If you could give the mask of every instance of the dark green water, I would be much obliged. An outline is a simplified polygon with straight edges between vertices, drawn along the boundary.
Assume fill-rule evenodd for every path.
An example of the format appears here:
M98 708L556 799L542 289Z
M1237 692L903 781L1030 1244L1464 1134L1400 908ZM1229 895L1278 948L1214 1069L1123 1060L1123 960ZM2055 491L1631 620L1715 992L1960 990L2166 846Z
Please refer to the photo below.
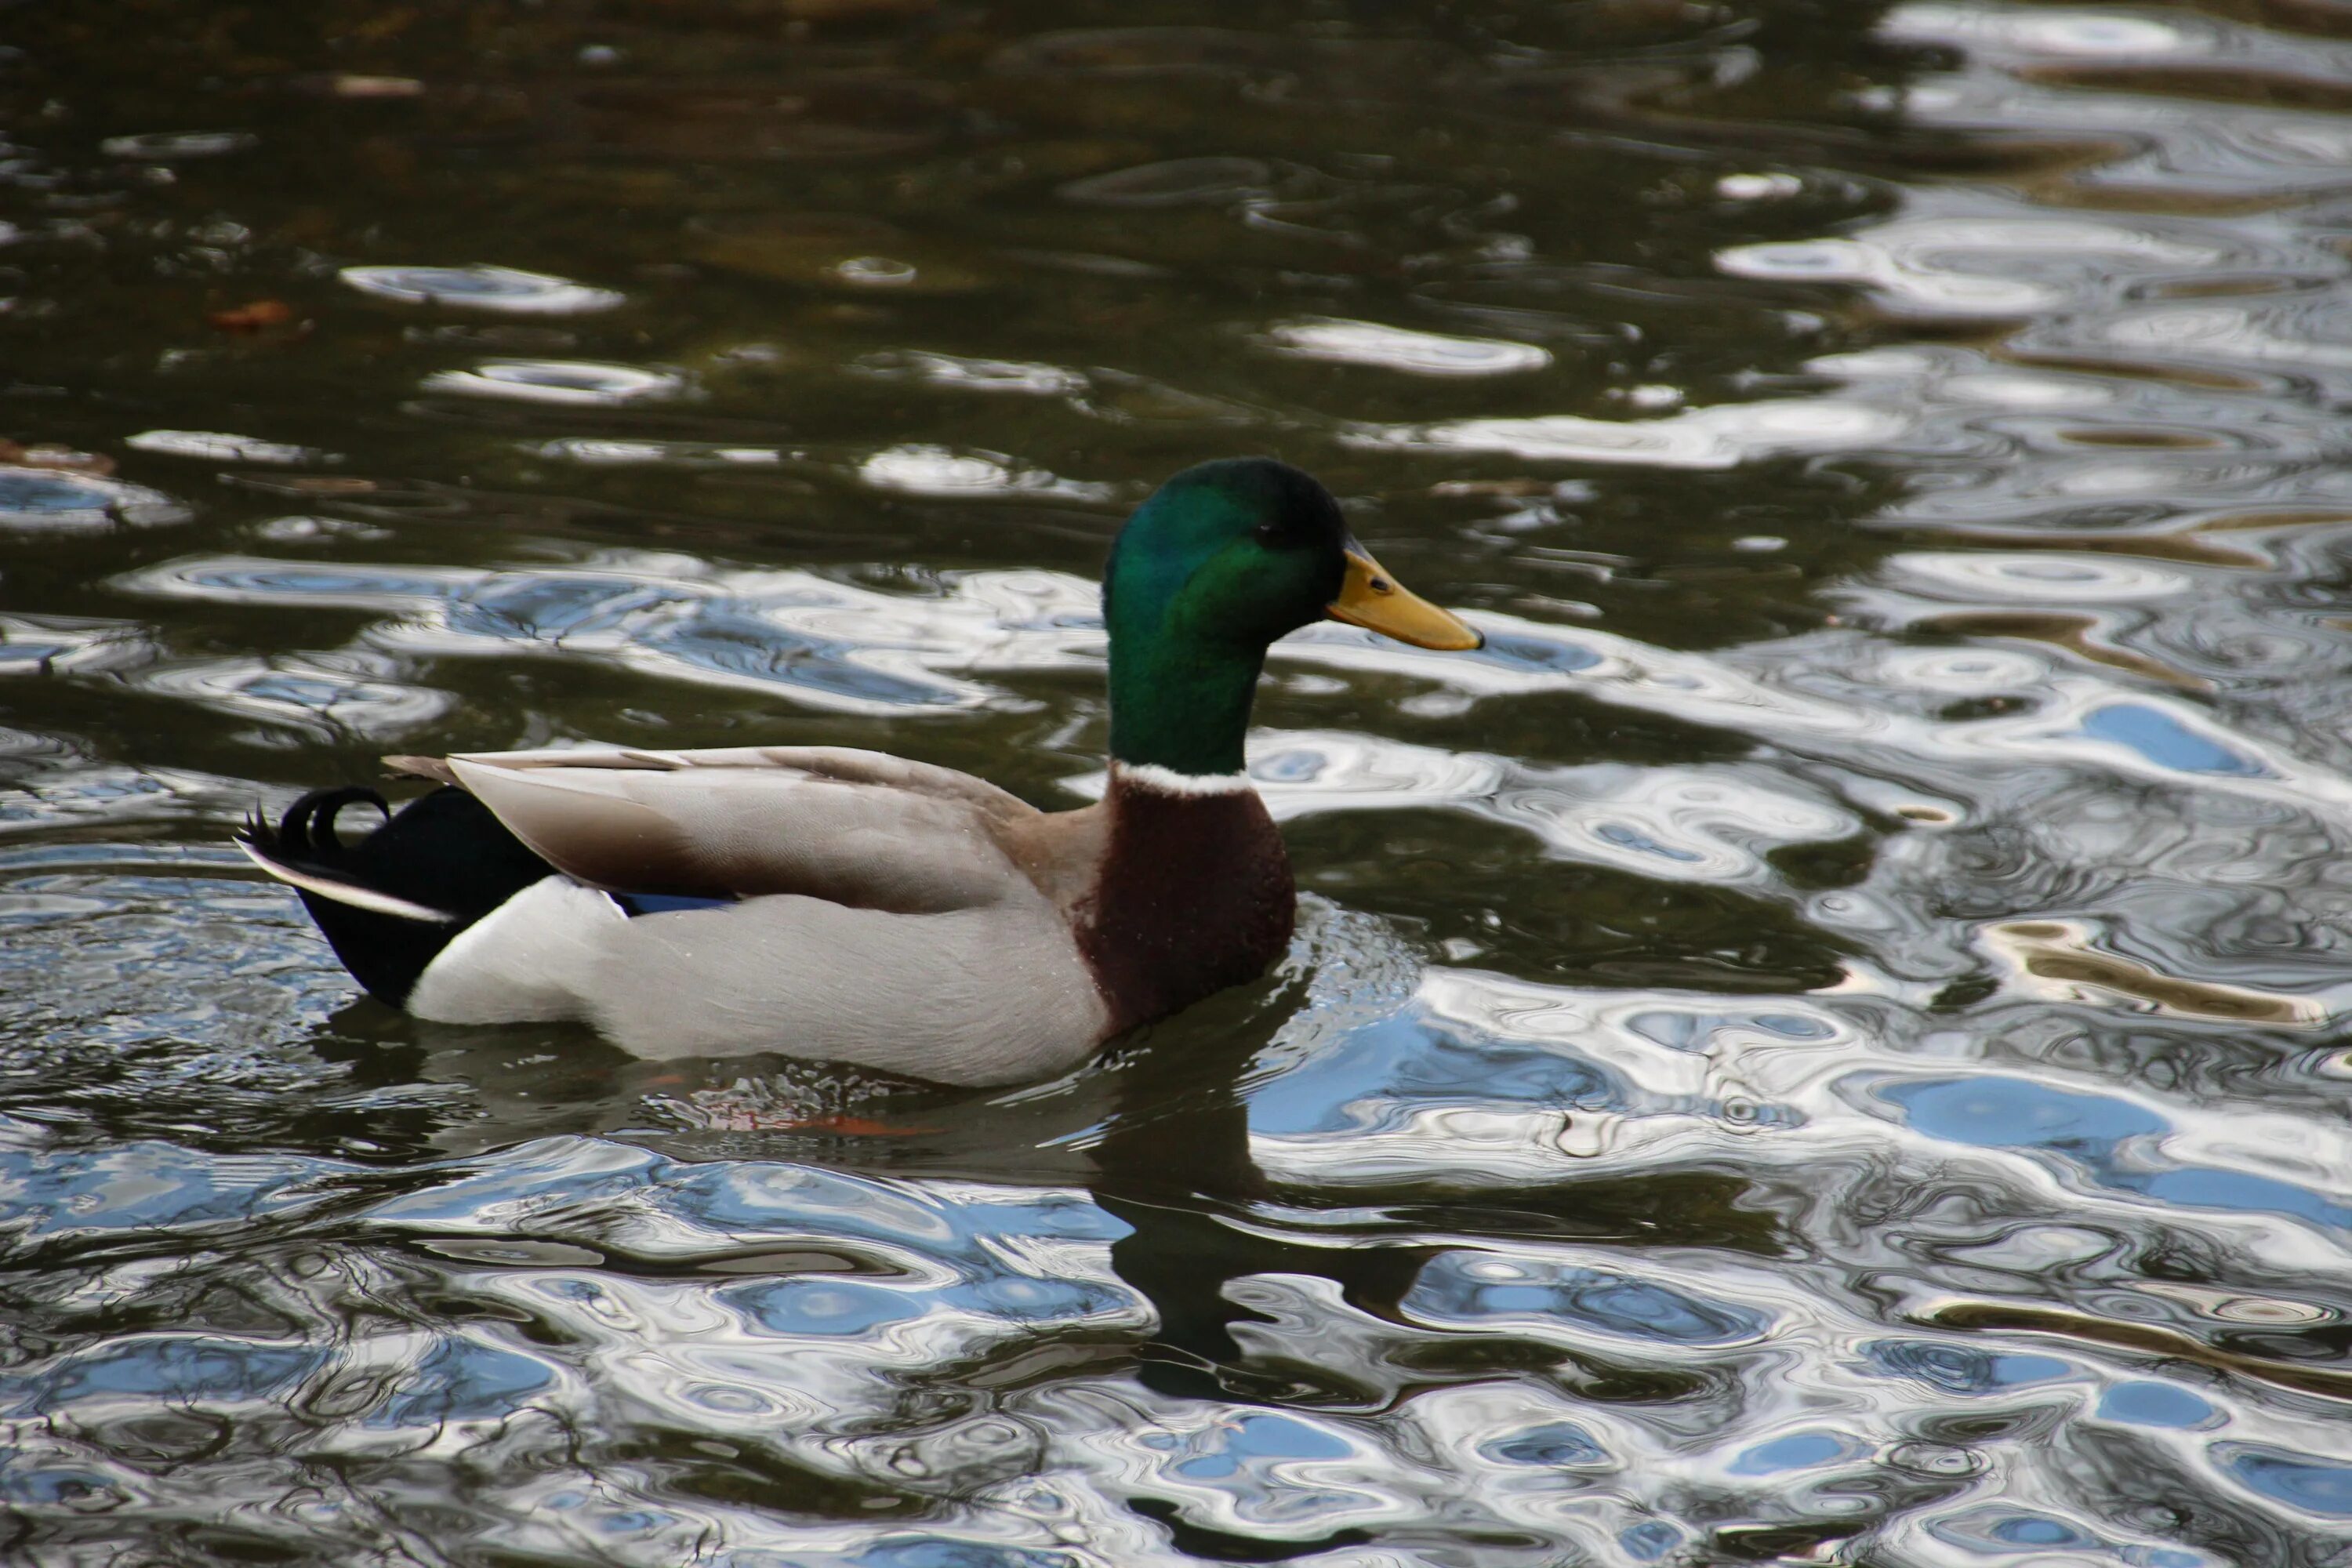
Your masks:
M32 450L0 480L0 1554L10 1564L398 1563L1055 1568L1290 1560L1344 1568L1740 1563L2193 1568L2352 1562L2352 12L2315 0L2130 5L1681 4L1203 5L57 0L0 5L0 436ZM790 1061L649 1067L571 1030L436 1028L361 1002L295 905L226 845L240 815L398 751L829 742L973 768L1047 805L1078 801L1105 734L1094 572L1124 510L1190 461L1275 452L1322 475L1388 565L1488 632L1481 655L1423 654L1328 626L1275 650L1252 750L1309 900L1288 963L1066 1080L997 1096L884 1087Z

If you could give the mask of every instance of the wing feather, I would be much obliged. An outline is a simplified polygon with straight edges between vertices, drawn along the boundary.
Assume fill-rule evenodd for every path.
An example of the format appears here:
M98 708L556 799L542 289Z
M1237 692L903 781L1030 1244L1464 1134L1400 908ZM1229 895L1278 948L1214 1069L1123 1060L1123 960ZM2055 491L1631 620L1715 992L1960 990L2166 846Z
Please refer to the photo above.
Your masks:
M600 749L457 755L446 759L451 775L535 852L579 880L614 890L721 898L795 892L859 908L926 913L982 906L1034 886L1000 846L999 829L1039 814L1016 798L969 775L873 752L840 748L739 748L689 752Z

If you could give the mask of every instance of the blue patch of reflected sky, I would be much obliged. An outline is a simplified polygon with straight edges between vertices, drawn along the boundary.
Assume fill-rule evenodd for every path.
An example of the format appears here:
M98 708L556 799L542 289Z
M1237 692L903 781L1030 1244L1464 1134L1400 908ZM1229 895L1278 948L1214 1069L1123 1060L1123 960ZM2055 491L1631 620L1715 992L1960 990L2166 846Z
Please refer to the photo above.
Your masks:
M1488 631L1484 646L1474 658L1531 672L1570 673L1593 668L1601 662L1600 654L1575 643Z
M1351 1109L1366 1100L1515 1102L1569 1108L1615 1104L1615 1085L1589 1061L1559 1050L1507 1042L1466 1040L1430 1023L1407 1016L1384 1018L1358 1027L1309 1059L1252 1088L1249 1105L1251 1131L1270 1136L1339 1131L1357 1126Z
M2217 1423L2221 1419L2214 1406L2190 1391L2173 1384L2153 1381L2137 1380L2114 1384L2103 1394L2096 1413L2103 1418L2125 1424L2169 1428L2191 1428Z
M923 1316L928 1303L921 1295L825 1275L807 1278L790 1278L735 1288L725 1293L731 1304L762 1328L777 1334L834 1338L862 1337L883 1326Z
M433 1426L447 1421L497 1418L510 1415L555 1380L553 1368L528 1355L460 1338L445 1340L432 1351L367 1425L378 1426Z
M2176 718L2154 708L2122 702L2099 708L2084 717L2081 731L2091 738L2124 746L2158 766L2174 771L2206 774L2263 776L2270 770L2187 727Z
M1727 1302L1706 1300L1654 1281L1571 1265L1501 1258L1484 1252L1451 1251L1430 1259L1402 1302L1408 1316L1469 1327L1483 1320L1537 1320L1553 1321L1619 1337L1684 1345L1725 1344L1752 1339L1764 1331L1769 1320L1761 1311Z
M2277 1448L2242 1444L2216 1445L2214 1455L2238 1480L2256 1491L2305 1512L2333 1519L2352 1520L2352 1464Z
M121 1396L205 1406L285 1396L329 1359L327 1349L259 1343L215 1336L151 1335L113 1340L106 1348L68 1359L36 1373L0 1379L0 1413L32 1415L79 1400Z
M1760 1475L1811 1468L1832 1463L1859 1450L1852 1441L1833 1432L1810 1431L1789 1434L1752 1447L1737 1456L1728 1469L1735 1475Z
M2352 1208L2311 1190L2259 1173L2199 1166L2165 1165L2152 1170L2154 1139L2171 1129L2163 1118L2126 1100L2057 1089L2022 1077L1989 1074L1890 1084L1877 1092L1901 1108L1911 1126L1933 1137L1982 1147L2045 1149L2078 1163L2102 1184L2179 1206L2283 1215L2332 1228L2352 1227ZM2120 1147L2131 1139L2148 1139L2125 1157Z
M1490 1439L1479 1447L1479 1455L1499 1462L1549 1468L1599 1465L1607 1462L1607 1453L1581 1426L1568 1422L1552 1422L1506 1437Z
M2000 1353L1930 1341L1889 1339L1873 1342L1862 1347L1864 1355L1885 1373L1925 1383L1948 1394L1973 1396L2071 1378L2076 1372L2071 1363L2051 1356L2025 1353Z

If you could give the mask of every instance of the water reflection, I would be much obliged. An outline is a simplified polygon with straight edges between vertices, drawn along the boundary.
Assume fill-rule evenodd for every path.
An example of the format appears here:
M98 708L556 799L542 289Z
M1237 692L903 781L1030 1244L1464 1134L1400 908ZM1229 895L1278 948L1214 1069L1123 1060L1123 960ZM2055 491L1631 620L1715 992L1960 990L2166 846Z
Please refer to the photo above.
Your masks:
M462 1557L879 1568L1310 1558L1330 1563L2107 1559L2160 1568L2321 1560L2344 1533L2347 961L2343 399L2341 202L2352 55L2315 9L1926 4L1099 16L883 4L431 10L269 2L173 30L112 4L19 11L0 59L0 1484L13 1562L133 1554L347 1563ZM426 1028L354 998L289 900L245 879L225 828L385 749L824 741L969 766L1055 805L1100 788L1099 556L1122 510L1183 461L1274 449L1330 478L1359 535L1489 640L1443 659L1333 626L1276 650L1249 757L1309 893L1282 970L1056 1082L972 1098L789 1062L638 1064L575 1030Z
M461 268L411 266L346 267L337 274L342 282L362 293L403 303L452 307L520 315L572 315L609 310L625 302L625 295L554 277L511 268L478 265Z
M120 524L146 527L185 522L191 510L163 492L89 474L39 468L0 468L0 528L24 532L70 532L107 531Z
M1551 363L1551 353L1536 345L1490 340L1457 338L1359 321L1329 320L1310 320L1280 323L1269 329L1261 342L1274 352L1308 359L1376 366L1415 374L1446 376L1483 376L1541 370Z
M219 432L150 430L125 437L122 444L131 449L213 462L299 466L332 459L312 448Z
M688 395L688 384L678 375L623 364L548 361L492 361L471 369L436 372L424 380L425 391L578 407L625 405L634 402L674 399Z
M1902 433L1907 423L1898 416L1864 405L1825 401L1718 405L1650 420L1600 420L1574 415L1555 415L1517 419L1470 419L1406 429L1366 432L1359 438L1370 445L1506 454L1539 462L1629 463L1674 468L1722 468L1783 453L1843 449L1888 443Z
M258 137L241 131L211 132L146 132L106 138L100 145L100 151L110 157L161 162L211 157L247 151L258 145Z

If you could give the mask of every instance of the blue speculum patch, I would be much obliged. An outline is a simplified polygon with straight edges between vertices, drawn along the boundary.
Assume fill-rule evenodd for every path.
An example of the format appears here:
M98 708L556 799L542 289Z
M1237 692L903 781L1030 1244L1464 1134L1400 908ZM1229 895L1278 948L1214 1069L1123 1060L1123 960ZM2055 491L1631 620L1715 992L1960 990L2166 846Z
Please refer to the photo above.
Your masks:
M739 900L719 898L635 893L618 893L611 895L615 903L633 918L651 914L726 907Z

